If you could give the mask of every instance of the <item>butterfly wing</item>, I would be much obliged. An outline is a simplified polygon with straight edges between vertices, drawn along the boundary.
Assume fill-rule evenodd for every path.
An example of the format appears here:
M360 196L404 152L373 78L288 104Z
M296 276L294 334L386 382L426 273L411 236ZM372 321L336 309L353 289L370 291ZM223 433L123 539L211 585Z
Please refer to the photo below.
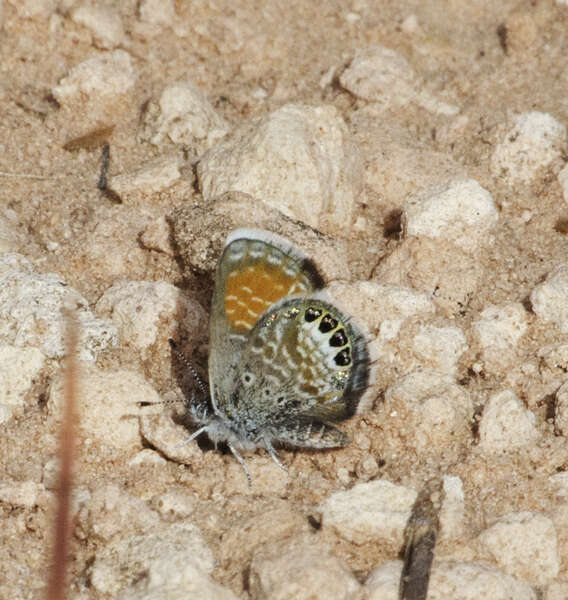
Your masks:
M323 286L323 280L312 263L285 240L266 231L239 229L229 235L217 269L211 310L210 331L209 375L211 396L215 410L227 414L226 408L238 377L237 372L242 354L252 331L260 317L275 303L291 295L312 293Z
M240 359L236 374L242 385L230 401L238 404L238 412L243 418L242 427L256 419L260 437L299 446L322 447L341 446L348 442L347 437L330 424L349 418L355 413L361 397L367 388L369 375L369 358L365 338L348 316L319 296L285 299L269 309L254 326Z

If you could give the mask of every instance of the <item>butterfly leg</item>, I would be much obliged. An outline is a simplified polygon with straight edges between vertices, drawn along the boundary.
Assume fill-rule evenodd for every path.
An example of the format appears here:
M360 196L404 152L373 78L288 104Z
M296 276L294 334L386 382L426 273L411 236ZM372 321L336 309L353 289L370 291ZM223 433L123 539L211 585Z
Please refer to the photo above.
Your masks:
M246 478L247 476L248 486L251 487L252 483L252 479L249 472L244 459L240 454L232 443L228 440L227 445L234 456L241 465L245 472Z
M186 445L188 444L196 438L202 433L208 430L208 426L206 425L197 430L187 438L184 442L180 443L177 447L181 447Z
M266 449L272 458L275 463L283 470L287 472L288 468L284 465L281 463L275 450L270 441L263 437L262 440L264 444Z

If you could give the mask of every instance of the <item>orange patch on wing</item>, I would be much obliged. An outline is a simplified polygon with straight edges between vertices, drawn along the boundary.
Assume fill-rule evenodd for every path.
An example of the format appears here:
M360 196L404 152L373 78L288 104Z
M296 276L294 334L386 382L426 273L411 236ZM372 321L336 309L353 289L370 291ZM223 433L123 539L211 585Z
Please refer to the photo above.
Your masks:
M303 282L303 276L294 277L287 275L281 267L263 263L257 263L231 273L228 278L225 293L225 310L227 318L233 328L238 331L247 331L251 329L262 314L273 304L284 297L301 291L306 288Z

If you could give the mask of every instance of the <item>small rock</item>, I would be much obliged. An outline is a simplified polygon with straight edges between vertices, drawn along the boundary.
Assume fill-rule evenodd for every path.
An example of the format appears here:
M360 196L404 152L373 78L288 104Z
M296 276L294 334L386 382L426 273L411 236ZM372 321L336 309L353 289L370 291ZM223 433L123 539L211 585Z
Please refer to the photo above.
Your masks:
M174 0L142 0L139 5L139 16L141 21L154 25L167 27L172 25L176 17Z
M99 6L84 2L72 10L71 15L72 21L87 28L92 33L95 45L102 49L112 49L124 44L125 39L125 35L120 16L118 12L109 7Z
M413 102L434 113L450 116L460 112L458 108L436 99L423 88L423 84L416 76L413 70L404 57L390 48L379 46L372 46L357 50L351 63L339 78L340 84L355 96L370 101L378 103L384 108L404 106Z
M521 303L508 303L500 305L490 305L481 312L478 319L472 324L473 331L482 349L482 355L487 368L491 370L496 366L508 365L514 360L516 347L526 331L528 325L526 311Z
M84 61L73 68L66 77L61 80L59 84L53 88L52 92L57 101L62 105L69 106L81 101L84 96L91 99L95 97L108 98L123 95L130 91L134 87L135 76L130 56L125 50L116 50Z
M157 451L147 448L138 452L129 462L130 466L146 465L151 466L160 466L166 464L166 461Z
M0 483L0 503L4 503L13 508L26 508L30 509L42 502L42 498L45 494L45 489L43 484L32 481L14 482L9 482L5 480Z
M456 384L451 376L439 372L421 369L404 376L388 389L385 394L385 413L389 415L389 425L399 432L399 437L392 441L414 449L418 453L438 453L457 452L460 445L470 440L470 424L473 412L471 399L463 387Z
M532 307L537 316L544 321L553 323L558 326L562 333L568 333L568 265L560 265L551 271L543 282L535 287L530 296Z
M156 530L161 522L158 514L143 501L129 494L118 485L109 484L95 489L89 500L81 509L78 516L78 529L84 538L88 537L96 542L98 546L102 546L118 535L118 536L133 532L139 534Z
M502 142L496 146L491 159L491 168L494 178L504 178L510 185L531 183L539 172L553 163L561 160L566 151L566 128L553 117L546 113L532 111L514 117L514 125L507 133Z
M544 600L566 600L568 597L568 582L564 581L560 582L553 582L549 584L545 593Z
M403 540L403 533L417 495L415 491L409 488L395 485L385 480L376 480L371 482L359 483L349 490L332 493L320 506L323 527L330 528L340 536L356 544L380 541L392 545L395 550L400 550Z
M534 443L540 436L535 425L535 415L522 404L511 390L506 390L492 395L488 400L484 408L482 417L479 427L479 445L485 451L491 453L498 453L514 451L520 448Z
M198 156L208 149L229 132L229 125L215 110L201 90L188 82L177 82L165 88L157 102L153 101L149 105L144 117L142 128L139 135L141 140L146 140L157 146L161 146L167 142L194 149L194 154Z
M293 242L309 258L313 260L326 280L342 279L349 280L351 272L347 259L346 245L342 240L321 234L286 217L279 211L271 208L262 202L239 192L230 192L212 202L176 210L168 219L172 226L174 243L185 268L189 275L195 272L211 272L215 270L229 232L238 228L253 228L270 230ZM204 231L208 232L207 236L202 235Z
M547 517L541 514L526 511L505 515L480 535L478 539L482 549L490 554L497 564L508 574L526 581L532 585L545 585L551 582L558 574L559 570L560 558L558 554L557 537L553 522Z
M149 196L166 190L176 183L181 177L180 168L180 159L176 156L166 156L149 162L144 164L136 171L111 177L108 183L108 189L115 194L124 202L130 194L137 192Z
M54 13L57 8L57 0L10 0L10 2L17 10L18 17L25 19L48 18Z
M560 171L558 175L558 180L560 184L562 191L563 197L566 204L568 205L568 162Z
M445 185L422 191L406 199L403 208L402 220L403 230L406 236L425 237L445 240L468 252L473 252L480 246L488 244L489 234L498 221L498 213L491 195L473 179L453 181Z
M348 128L335 107L329 106L309 106L289 104L240 126L228 137L211 148L197 164L198 184L205 199L210 200L228 191L244 192L290 217L326 232L346 234L353 217L354 204L361 191L362 163L357 149L350 140Z
M3 208L3 212L0 216L0 254L17 251L21 241L21 237L17 227L17 215L12 211Z
M458 362L460 357L468 348L465 337L461 329L454 327L438 327L431 325L423 325L418 331L414 338L414 352L427 368L453 375L457 373Z
M409 317L417 315L426 316L435 312L435 305L427 294L408 288L392 285L386 285L373 281L360 281L348 284L340 281L332 281L327 288L331 296L343 305L348 306L350 313L358 317L374 332L380 327L381 331L388 329L395 337L404 321Z
M141 233L140 240L144 247L148 249L163 253L169 256L174 257L174 251L170 238L171 232L170 227L165 216L161 216L151 224Z
M462 480L458 476L443 476L443 500L439 516L440 526L440 540L443 541L451 540L455 541L459 540L463 535L465 523L465 501Z
M151 501L152 507L164 518L178 520L188 518L195 511L196 503L195 497L188 493L187 490L170 490L167 492L154 496Z
M484 261L480 260L479 249L477 254L471 254L442 239L435 240L427 237L408 237L379 263L372 278L382 283L414 288L428 294L437 306L449 317L462 313L483 281L485 273Z
M154 596L166 597L165 590L185 587L185 597L190 597L197 592L196 585L202 582L213 569L213 558L210 550L205 544L199 531L195 526L188 522L180 523L175 522L166 526L162 523L152 531L143 534L115 535L106 546L98 548L91 570L90 582L99 594L108 594L124 596L121 592L131 587L131 592L138 592L132 597L153 597L139 593L152 591Z
M559 388L556 394L555 415L555 426L559 433L560 433L566 438L568 438L568 381Z
M21 414L24 406L27 392L31 389L34 382L42 371L45 364L45 355L36 348L24 348L8 345L0 345L0 424L6 421L16 414Z
M451 562L437 562L432 570L428 590L428 600L479 600L483 598L489 598L493 600L537 600L536 592L527 584L503 573L494 568L480 564ZM399 583L402 570L402 561L392 561L383 564L372 572L365 585L370 600L398 600Z
M331 556L325 547L315 547L311 539L293 539L287 542L278 541L262 547L255 552L250 569L249 583L251 599L256 600L272 599L319 600L364 600L361 586L346 565L336 557Z
M79 326L79 347L81 359L91 361L101 352L115 345L117 341L117 332L115 326L108 321L95 318L89 309L86 300L74 289L70 287L55 274L38 274L28 271L12 270L9 266L3 271L0 264L0 338L9 343L18 346L29 346L38 348L49 358L61 358L65 352L64 336L65 318L61 310L65 307L74 307Z
M160 344L164 353L169 353L167 343L168 338L177 338L181 329L190 339L196 346L205 334L208 318L202 307L196 302L187 297L176 287L164 281L151 282L139 281L124 281L115 284L105 292L97 304L96 309L99 314L108 316L118 327L121 340L138 351L142 360L148 360L156 344Z
M138 450L141 444L138 421L135 417L138 416L137 402L156 402L160 400L159 395L141 375L133 371L124 370L110 371L102 371L92 366L82 368L78 383L78 405L80 426L86 435L111 448L127 450ZM63 376L59 375L52 383L48 400L48 408L51 415L60 418L63 402L64 385Z

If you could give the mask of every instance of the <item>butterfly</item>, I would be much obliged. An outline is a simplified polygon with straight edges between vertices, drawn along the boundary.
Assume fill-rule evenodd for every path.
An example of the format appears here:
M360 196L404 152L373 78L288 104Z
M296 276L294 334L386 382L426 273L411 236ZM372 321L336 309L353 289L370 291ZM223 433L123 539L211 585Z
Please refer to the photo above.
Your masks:
M238 229L229 234L217 266L210 321L209 387L201 383L201 393L192 393L186 402L190 418L200 426L188 439L187 443L205 432L214 443L224 442L242 466L250 484L251 478L241 452L263 447L283 470L274 445L312 448L329 448L345 446L350 439L334 424L353 416L369 382L369 356L364 336L350 318L326 298L323 279L314 264L287 240L264 230Z

